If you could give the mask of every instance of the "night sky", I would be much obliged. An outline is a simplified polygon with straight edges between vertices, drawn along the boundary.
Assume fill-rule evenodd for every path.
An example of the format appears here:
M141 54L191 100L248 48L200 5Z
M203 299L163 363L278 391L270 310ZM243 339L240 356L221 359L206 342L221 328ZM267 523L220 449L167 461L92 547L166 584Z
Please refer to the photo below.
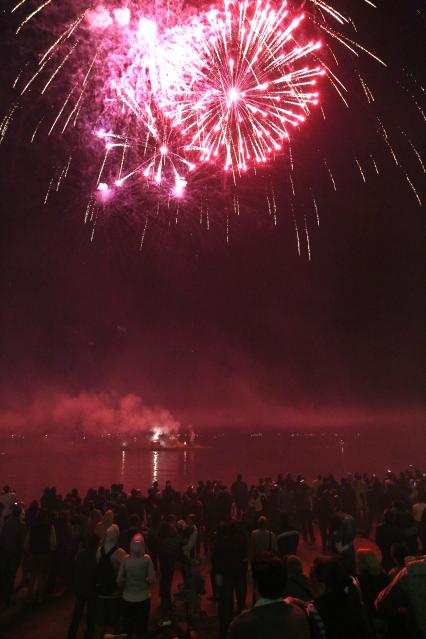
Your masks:
M169 221L152 222L139 252L141 225L118 207L98 228L93 243L82 221L85 206L76 183L85 167L77 167L60 193L41 206L51 172L50 146L42 140L30 148L24 144L27 114L21 115L0 150L1 246L1 310L2 400L17 402L44 388L57 388L73 394L80 391L135 392L148 404L165 406L180 419L200 424L285 424L285 412L296 410L311 415L317 411L425 411L425 213L381 146L377 153L382 173L364 185L353 163L352 140L367 135L362 111L355 102L352 114L331 105L334 135L321 130L321 118L317 115L295 142L300 208L295 210L301 236L301 254L299 258L286 181L287 163L278 161L272 172L279 208L278 226L273 225L265 210L265 197L250 186L251 205L231 219L229 245L220 209L209 232L199 229L198 219L184 210L177 225ZM374 19L365 34L384 56L399 57L399 68L410 68L420 83L425 81L425 21L415 10L410 18L401 3L389 2L389 25ZM332 192L323 172L314 183L320 211L320 228L309 213L311 261L308 257L303 230L307 188L317 163L309 155L319 143L333 161L339 190ZM392 127L404 128L404 105L381 79L382 70L369 66ZM11 98L10 81L19 65L11 56L14 44L2 17L4 38L1 73L2 111ZM422 198L426 200L425 178L405 148L401 153L414 176ZM411 136L426 157L424 123L411 124ZM397 52L391 39L398 38Z

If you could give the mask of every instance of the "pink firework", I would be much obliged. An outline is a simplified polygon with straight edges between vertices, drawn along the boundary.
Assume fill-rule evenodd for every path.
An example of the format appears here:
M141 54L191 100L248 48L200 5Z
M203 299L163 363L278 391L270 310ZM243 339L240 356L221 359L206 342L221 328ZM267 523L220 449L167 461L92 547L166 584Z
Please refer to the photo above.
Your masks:
M230 3L225 0L223 8L210 11L207 15L208 27L198 33L199 37L194 43L197 53L197 66L192 68L192 75L188 89L173 94L173 99L162 106L187 142L187 149L199 151L201 161L213 161L223 163L225 169L246 170L250 165L263 163L282 149L283 142L290 137L290 130L304 122L311 106L317 104L319 96L315 86L318 77L325 73L319 64L310 66L308 61L321 46L320 42L304 42L299 29L305 15L290 16L285 0L277 10L261 0Z

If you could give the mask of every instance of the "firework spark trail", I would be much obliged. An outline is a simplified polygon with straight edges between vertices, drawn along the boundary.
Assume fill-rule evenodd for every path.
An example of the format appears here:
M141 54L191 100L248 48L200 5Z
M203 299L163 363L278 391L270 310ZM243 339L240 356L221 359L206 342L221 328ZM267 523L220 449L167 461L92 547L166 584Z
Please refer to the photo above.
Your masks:
M306 215L304 217L304 225L305 235L306 239L308 256L308 260L311 261L311 257L310 240L308 227Z
M324 159L324 167L325 167L327 171L332 185L335 192L337 191L337 188L333 173L328 165L327 161L328 160Z
M371 103L375 101L374 95L373 94L363 77L359 74L359 79L361 84L368 103Z
M412 191L415 196L420 207L422 207L422 201L418 192L412 181L408 175L409 174L404 173L406 179Z
M142 234L140 243L139 250L142 251L144 243L148 225L148 216L145 220L145 222Z
M420 165L422 169L423 173L426 173L426 168L422 158L419 152L407 135L403 130L402 133L406 138L409 144L417 158Z
M318 205L316 200L315 197L312 196L313 203L316 217L317 225L319 228L320 226L320 222Z
M311 42L299 46L295 40L296 32L304 16L299 16L289 21L285 2L277 11L268 10L261 0L255 4L249 1L239 4L233 13L232 8L225 4L225 20L214 12L210 15L212 34L208 39L202 32L201 39L197 44L201 63L191 83L190 93L174 96L173 101L164 105L170 118L188 139L187 149L198 150L202 162L218 158L223 162L225 170L245 171L251 164L264 163L273 154L281 150L283 141L289 138L288 126L297 126L305 121L309 106L318 104L318 93L312 89L324 71L320 66L295 69L294 65L319 49L320 42Z
M34 17L39 13L53 1L51 0L45 0L45 2L40 5L23 20L20 25L16 31L17 35L25 25L26 24ZM14 11L20 7L23 3L24 2L20 2L11 10Z
M274 224L276 227L277 223L277 205L274 191L272 188L272 198L273 212Z
M270 196L266 196L267 203L268 209L268 213L271 217L272 213L272 209L271 204L269 197Z
M293 207L292 208L292 214L295 231L297 243L297 249L299 257L301 256L301 247L300 242L299 231L296 218L294 214Z
M17 110L18 106L17 104L14 104L9 110L7 114L4 117L0 124L0 144L2 143L4 139L12 121L16 110Z
M95 206L95 198L92 196L89 200L85 210L84 220L84 224L86 224L91 217L92 211Z
M378 166L375 159L374 159L373 155L370 154L370 157L374 166L375 171L377 175L379 175L379 171Z
M34 129L30 139L30 143L32 144L33 143L36 136L42 123L44 119L44 115L39 121Z
M400 166L400 164L397 157L395 152L390 142L388 134L380 118L378 117L377 119L379 123L382 136L385 142L396 165L396 166Z
M44 205L46 205L49 197L54 180L54 177L52 177L49 183L49 184L44 200Z
M68 161L65 170L64 178L66 178L68 174L72 160L72 155L70 155L68 159Z
M357 165L362 178L363 182L366 183L366 177L362 167L358 159L356 158L355 157L355 161Z

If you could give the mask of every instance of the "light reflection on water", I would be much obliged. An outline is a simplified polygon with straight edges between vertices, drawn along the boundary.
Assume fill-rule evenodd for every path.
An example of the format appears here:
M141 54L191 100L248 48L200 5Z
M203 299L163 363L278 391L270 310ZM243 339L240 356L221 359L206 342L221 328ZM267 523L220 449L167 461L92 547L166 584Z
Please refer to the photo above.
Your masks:
M107 486L117 482L123 483L126 490L138 487L145 493L153 481L158 481L162 488L168 479L177 489L182 489L202 479L219 479L229 484L240 471L250 483L269 475L275 478L278 473L303 473L309 479L319 473L334 472L338 477L349 471L358 472L376 472L382 475L387 467L398 471L411 463L424 466L425 437L417 438L385 437L380 438L365 436L359 440L339 437L331 443L318 439L301 441L291 438L271 438L253 441L243 437L239 440L224 442L214 448L184 449L159 451L136 449L129 446L122 450L117 441L94 446L92 442L54 444L49 440L39 442L15 441L1 444L0 469L0 485L9 484L16 489L18 497L26 501L39 497L46 486L56 486L58 491L63 494L75 486L83 493L90 487Z
M158 481L158 470L159 456L159 452L157 451L153 451L152 454L152 465L153 469L152 476L152 480L153 482Z
M121 480L123 481L125 476L126 466L126 449L124 449L122 450L121 459Z

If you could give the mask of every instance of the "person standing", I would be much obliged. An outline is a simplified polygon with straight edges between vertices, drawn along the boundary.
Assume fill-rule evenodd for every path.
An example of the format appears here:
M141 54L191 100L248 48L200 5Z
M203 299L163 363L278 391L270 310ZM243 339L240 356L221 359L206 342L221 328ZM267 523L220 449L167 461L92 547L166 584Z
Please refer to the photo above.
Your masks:
M244 610L246 605L248 561L248 545L247 538L236 522L230 522L223 525L217 540L212 556L212 564L215 569L215 577L219 595L219 609L220 631L221 637L226 637L228 629L233 617L234 609L234 592L236 598L238 615Z
M250 542L250 558L251 562L254 562L261 558L261 555L265 552L277 553L277 543L276 536L269 528L269 521L265 516L261 516L258 520L258 528L251 533Z
M375 602L376 609L381 614L394 618L395 614L402 609L407 609L408 613L408 627L404 637L408 639L426 639L426 555L416 560L410 562L395 576L391 582L378 596Z
M47 511L42 508L39 511L33 524L29 528L25 542L25 549L28 553L29 557L29 580L28 595L30 601L41 603L45 601L48 580L52 556L56 548L56 534L55 529L49 519Z
M310 635L309 625L306 614L300 607L283 598L287 577L285 562L281 558L266 555L262 560L258 561L254 569L254 581L256 592L256 603L250 611L244 612L235 619L230 628L230 639L309 639Z
M137 533L131 542L129 555L124 558L121 564L117 579L117 583L122 589L123 613L123 630L129 639L136 634L137 639L143 639L147 636L151 596L150 587L155 581L155 572L152 560L145 552L144 537Z
M247 510L249 493L247 484L243 480L242 474L238 474L236 480L231 487L231 493L235 503L236 507L237 514L237 518L241 519L242 514Z
M21 520L22 509L18 504L12 507L11 514L4 524L0 534L0 594L6 605L10 605L13 592L14 584L17 572L22 560L26 533L26 524Z
M100 639L107 630L115 630L118 624L120 612L120 593L117 584L117 578L122 560L126 554L124 550L118 546L119 536L119 530L117 524L113 524L106 530L105 537L105 542L98 548L96 557L97 561L96 582L97 599L96 602L96 628L95 633L96 639Z
M89 537L87 549L79 551L75 559L74 576L75 603L72 617L68 631L67 639L75 639L85 608L86 610L86 627L84 639L92 639L94 631L96 607L96 588L97 566L96 554L99 542L99 537L94 534Z
M3 492L0 496L0 503L3 507L1 513L0 520L0 529L9 515L11 511L13 504L16 503L16 495L12 489L8 485L4 485Z
M179 557L181 540L176 528L176 517L170 513L162 523L159 530L158 541L158 546L160 573L160 588L161 608L162 614L167 620L170 616L172 608L172 598L171 593L172 583L177 561Z
M308 611L312 619L320 621L319 626L324 630L326 639L368 639L371 635L371 628L362 601L359 588L355 580L348 574L340 560L336 557L317 557L314 561L311 569L310 578L315 598L308 606Z

